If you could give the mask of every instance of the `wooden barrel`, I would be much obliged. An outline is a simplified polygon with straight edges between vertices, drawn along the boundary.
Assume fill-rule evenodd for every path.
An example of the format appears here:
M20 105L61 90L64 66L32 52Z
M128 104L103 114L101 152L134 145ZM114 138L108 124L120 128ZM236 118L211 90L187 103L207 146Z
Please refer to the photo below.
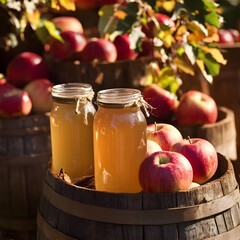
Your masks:
M39 207L38 220L38 229L37 240L74 240L72 239L91 240L95 239L102 240L153 240L158 239L181 240L199 240L203 239L226 240L235 240L239 239L240 233L240 214L239 207L240 195L238 185L236 181L231 161L218 153L219 162L217 171L213 178L207 183L198 187L189 190L172 193L137 193L131 194L102 192L86 187L70 184L47 171Z
M78 61L52 61L46 56L45 58L48 63L51 70L51 78L57 83L80 82L87 83L91 84L95 92L103 89L121 87L138 88L138 89L142 87L142 82L146 79L146 75L148 71L148 63L152 61L152 58L145 57L134 60L130 60L118 61L114 63L81 63ZM58 70L61 69L61 71Z
M37 208L41 194L42 185L51 155L51 147L49 115L47 114L40 114L17 118L5 119L0 119L0 236L12 238L17 240L28 239L36 239L36 224Z
M183 138L188 138L188 136L192 138L195 137L203 138L211 142L218 152L228 157L232 160L237 160L237 136L235 122L235 117L234 113L231 109L224 107L218 107L218 118L215 124L207 124L196 126L189 127L187 126L176 126L182 134Z

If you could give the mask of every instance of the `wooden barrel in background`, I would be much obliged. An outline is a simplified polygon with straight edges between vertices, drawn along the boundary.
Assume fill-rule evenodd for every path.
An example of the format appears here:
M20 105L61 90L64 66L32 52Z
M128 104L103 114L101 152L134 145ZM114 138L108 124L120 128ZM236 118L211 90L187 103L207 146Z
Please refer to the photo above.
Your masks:
M43 192L39 207L38 220L38 233L37 240L53 240L60 239L71 240L76 239L89 240L93 239L104 240L152 240L159 239L182 240L190 240L211 239L218 240L222 239L235 240L239 239L240 233L240 214L239 207L240 195L233 168L231 161L218 153L219 161L218 169L212 180L205 184L187 191L183 191L171 193L142 193L130 194L101 192L85 187L70 184L54 175L48 170L43 187Z
M42 185L51 155L50 129L49 114L40 114L17 118L5 119L0 119L0 235L2 238L7 237L16 240L36 240L36 223L37 207L39 203L39 199L41 194Z
M230 46L221 46L225 58L227 59L227 64L221 68L221 72L218 76L214 78L213 84L209 85L209 94L214 98L218 105L222 106L226 106L228 108L233 110L235 115L235 120L237 135L237 151L238 157L237 161L233 162L234 167L236 174L237 181L240 185L240 43Z
M217 152L218 152L228 157L232 160L237 160L237 136L235 122L235 117L234 113L231 109L224 107L218 107L218 118L216 123L210 124L206 124L198 126L194 126L190 127L186 126L176 126L181 133L184 138L188 138L188 137L192 138L196 137L205 139L211 142L215 148Z
M95 92L103 89L120 87L131 88L138 88L138 89L142 87L142 83L145 79L148 71L148 63L152 61L152 58L141 58L134 60L130 60L118 61L114 63L81 63L78 61L52 61L46 56L46 60L48 63L51 70L51 79L53 79L55 83L82 82L91 84Z

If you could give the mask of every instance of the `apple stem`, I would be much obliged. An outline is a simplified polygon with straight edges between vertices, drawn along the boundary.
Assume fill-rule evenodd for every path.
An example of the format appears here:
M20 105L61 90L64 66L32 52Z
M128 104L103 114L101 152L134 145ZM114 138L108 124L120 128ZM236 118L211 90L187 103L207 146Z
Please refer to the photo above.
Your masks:
M157 124L158 123L154 122L155 127L154 130L155 131L157 131Z
M192 142L190 136L188 136L189 143L192 144Z

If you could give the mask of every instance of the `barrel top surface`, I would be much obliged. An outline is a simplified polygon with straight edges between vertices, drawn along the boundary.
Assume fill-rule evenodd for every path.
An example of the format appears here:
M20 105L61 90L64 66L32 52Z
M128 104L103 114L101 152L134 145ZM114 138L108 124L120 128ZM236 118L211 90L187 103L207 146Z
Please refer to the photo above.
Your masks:
M233 168L231 161L227 158L219 153L218 154L219 162L217 171L210 181L198 187L193 188L186 191L159 193L146 193L142 192L138 193L113 193L100 191L96 191L95 189L88 188L68 183L57 176L52 174L50 170L48 169L45 180L47 184L57 192L64 195L64 196L77 201L84 201L85 196L88 202L90 200L95 201L96 195L101 196L104 198L109 198L116 199L121 197L130 199L133 201L139 199L145 198L145 199L154 197L157 198L162 198L173 199L173 202L176 201L176 198L183 198L188 196L195 195L199 192L203 195L203 193L207 193L210 195L212 191L215 191L217 187L220 189L219 196L229 193L236 189L237 185ZM200 195L198 201L202 201ZM177 205L170 207L179 207ZM190 203L186 201L186 205ZM227 186L222 186L223 183ZM211 194L217 194L214 192ZM191 204L197 204L195 202ZM173 205L177 203L172 203Z

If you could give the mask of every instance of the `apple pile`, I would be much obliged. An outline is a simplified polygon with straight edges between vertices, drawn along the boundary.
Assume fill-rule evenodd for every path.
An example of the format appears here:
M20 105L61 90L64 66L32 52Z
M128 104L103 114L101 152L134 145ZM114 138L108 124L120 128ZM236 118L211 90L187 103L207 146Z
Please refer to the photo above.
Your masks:
M219 37L218 43L223 44L228 44L232 45L236 43L240 43L240 32L236 29L219 29L218 33L218 37Z
M183 139L181 133L173 125L162 123L156 123L147 126L147 152L146 157L141 164L139 170L139 181L143 191L146 192L174 192L183 190L187 190L205 183L210 180L217 170L218 162L218 158L217 153L213 145L208 141L201 138Z
M47 65L44 61L42 57L35 53L31 52L22 52L14 57L9 63L7 67L5 76L2 76L0 80L0 116L5 118L23 116L29 115L31 113L44 113L50 111L52 103L51 93L51 89L53 84L49 79L49 74Z
M142 38L138 45L138 47L133 48L130 35L126 33L116 36L111 40L100 36L88 37L84 30L81 21L75 17L65 16L60 16L52 19L53 22L59 31L61 39L51 37L45 47L46 52L53 60L62 61L71 61L78 60L81 62L91 62L96 61L112 63L123 60L133 60L142 57L150 56L153 57L155 53L154 54L153 34L156 30L153 23L149 22L149 26L144 26L143 31L147 37ZM156 17L160 24L164 24L168 26L173 26L174 22L166 15L158 13L157 12ZM117 1L107 1L103 4L109 4Z
M193 126L207 124L215 123L217 121L218 111L217 105L214 99L210 96L200 91L194 90L190 90L182 94L179 100L176 95L171 93L168 91L155 84L151 84L143 89L143 96L145 101L150 105L149 110L150 116L153 121L159 122L163 122L172 123L183 126Z

